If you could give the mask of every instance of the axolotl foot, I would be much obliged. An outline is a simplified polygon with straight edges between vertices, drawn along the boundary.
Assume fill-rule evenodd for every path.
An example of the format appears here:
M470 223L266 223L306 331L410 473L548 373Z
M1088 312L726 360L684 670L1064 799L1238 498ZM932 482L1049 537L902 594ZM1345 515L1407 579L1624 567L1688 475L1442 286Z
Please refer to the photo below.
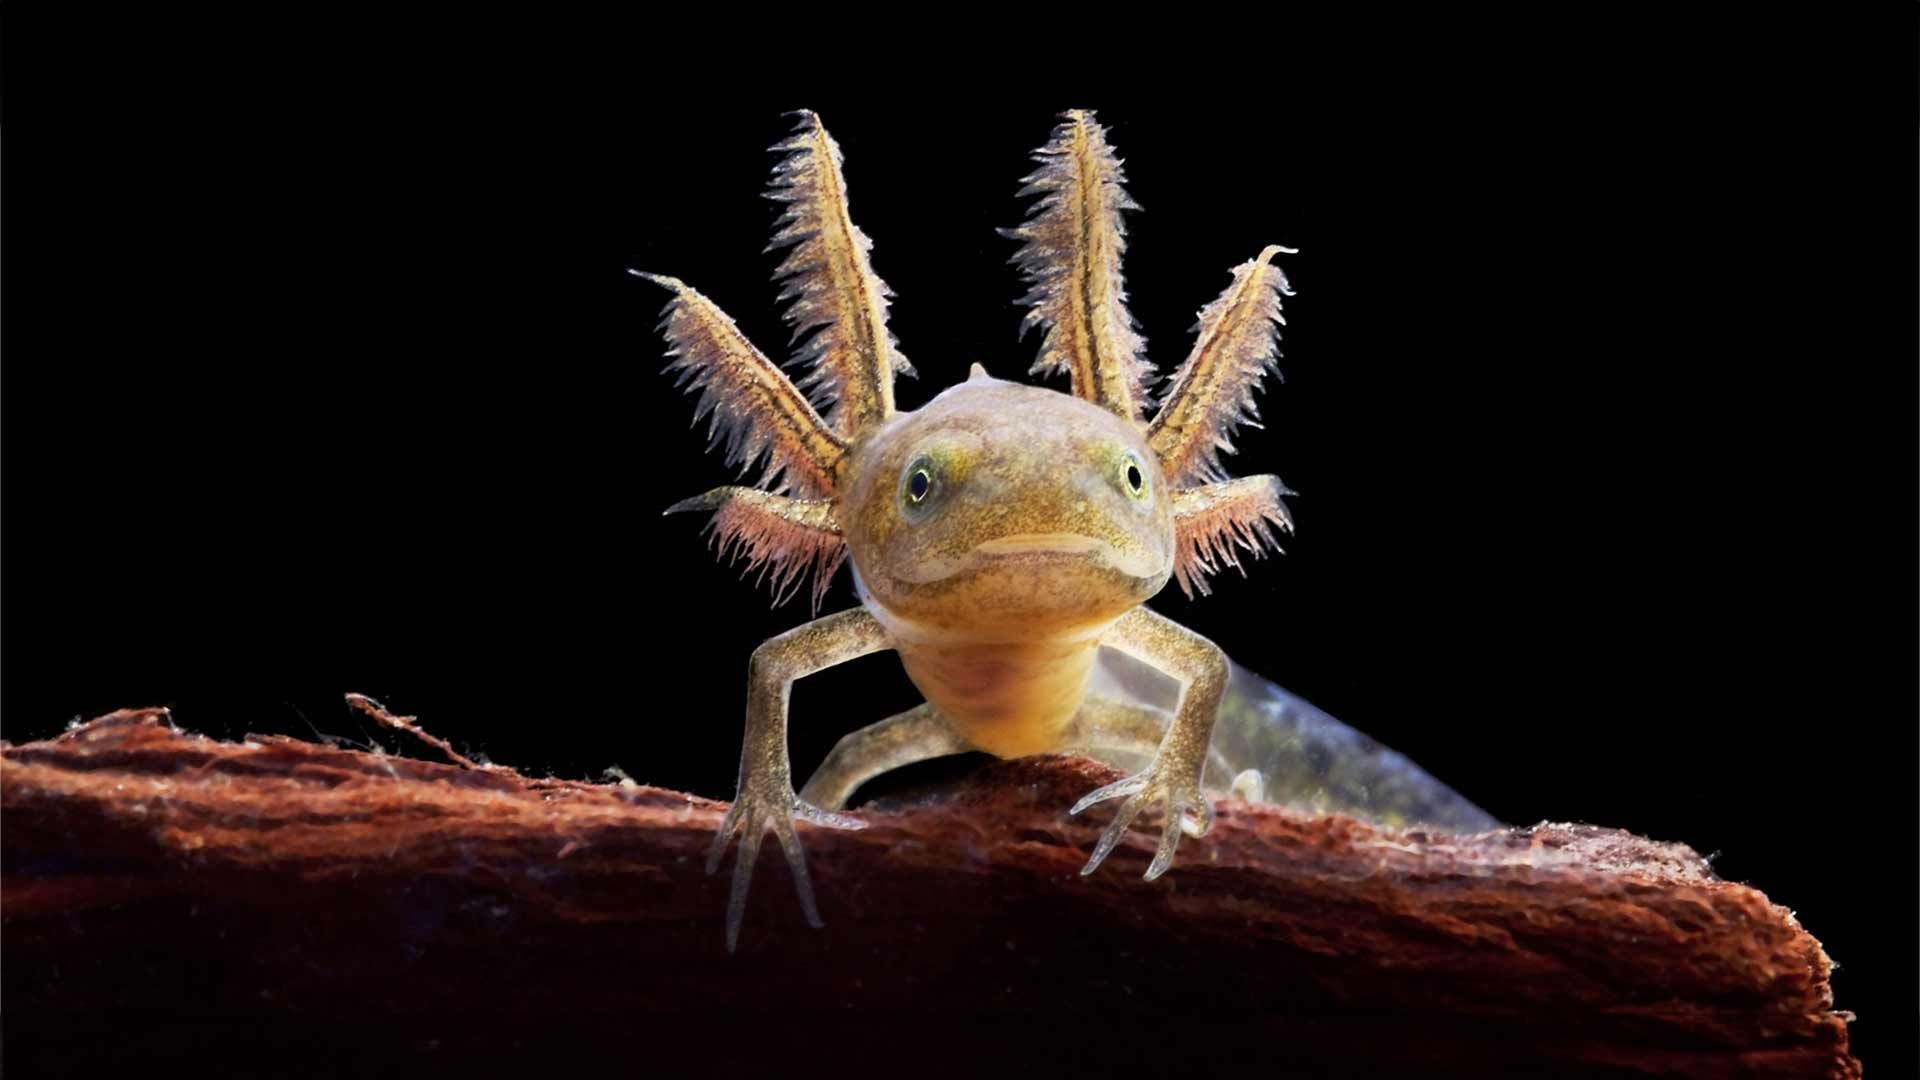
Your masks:
M804 917L813 928L823 927L805 862L804 853L793 823L797 819L828 827L853 830L865 828L865 823L849 815L822 810L800 799L788 786L783 798L779 793L756 793L750 788L742 789L718 830L709 849L706 869L709 875L716 872L735 833L741 837L733 871L726 914L726 945L729 952L735 952L755 863L766 832L774 832L789 862Z
M1152 882L1170 868L1182 833L1198 838L1208 833L1215 818L1211 803L1195 778L1173 774L1176 770L1163 770L1161 761L1156 760L1138 773L1087 794L1072 807L1069 814L1076 815L1098 803L1118 798L1124 799L1081 872L1083 876L1093 874L1123 838L1139 813L1158 804L1165 814L1160 843L1144 877Z

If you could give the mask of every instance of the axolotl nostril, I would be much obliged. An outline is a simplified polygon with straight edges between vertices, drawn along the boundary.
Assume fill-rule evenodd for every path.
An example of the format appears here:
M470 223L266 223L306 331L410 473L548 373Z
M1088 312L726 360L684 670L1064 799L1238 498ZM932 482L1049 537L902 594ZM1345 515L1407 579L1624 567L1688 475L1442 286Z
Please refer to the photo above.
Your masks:
M814 114L804 112L776 167L772 196L784 205L774 244L791 246L778 274L808 373L797 386L706 297L674 278L642 274L673 292L663 324L674 369L732 465L765 464L755 487L722 487L669 509L710 511L720 549L742 551L784 600L810 577L815 612L838 565L850 558L859 604L770 639L753 652L738 792L710 851L710 873L739 836L726 919L727 946L736 944L754 862L765 833L776 835L791 865L805 917L820 923L794 821L858 829L841 807L863 781L912 762L974 749L1005 757L1063 750L1146 762L1128 778L1085 795L1071 812L1113 799L1120 805L1082 871L1092 874L1144 810L1164 815L1149 881L1170 868L1180 836L1205 834L1214 814L1202 779L1222 768L1210 744L1232 666L1212 641L1142 606L1170 580L1205 594L1208 575L1268 548L1291 523L1277 477L1227 478L1219 458L1237 425L1254 419L1253 389L1275 363L1281 297L1290 291L1269 247L1235 270L1226 291L1201 311L1196 343L1148 409L1150 366L1124 301L1121 211L1131 208L1120 163L1090 112L1072 111L1053 132L1023 193L1040 196L1027 221L1007 234L1023 243L1015 259L1030 284L1028 322L1046 330L1035 372L1065 372L1072 393L994 379L976 362L968 379L911 413L894 408L893 377L913 372L886 326L888 289L869 265L870 242L850 221L839 149ZM787 743L788 691L794 679L880 650L895 650L926 703L845 737L800 793L792 785ZM1100 690L1095 660L1104 648L1129 656L1178 681L1170 714ZM1260 775L1248 769L1231 786L1258 790Z

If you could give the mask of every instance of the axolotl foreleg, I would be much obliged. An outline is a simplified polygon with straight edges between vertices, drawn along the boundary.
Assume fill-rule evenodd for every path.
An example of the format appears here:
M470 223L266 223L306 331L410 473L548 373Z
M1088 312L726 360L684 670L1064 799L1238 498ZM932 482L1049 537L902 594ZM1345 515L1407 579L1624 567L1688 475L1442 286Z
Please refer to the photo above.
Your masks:
M855 733L832 753L801 794L794 794L788 753L787 712L793 680L876 651L901 648L872 614L858 608L819 619L767 641L752 655L747 726L736 799L710 849L709 870L716 870L730 840L738 833L740 844L728 910L728 927L738 928L753 866L764 833L772 831L789 857L807 920L818 925L819 916L792 821L797 819L831 827L860 828L861 821L837 811L860 782L909 763L984 748L966 722L954 722L931 702ZM1144 770L1086 795L1069 812L1076 814L1104 800L1124 799L1081 873L1090 874L1104 861L1143 809L1161 808L1168 823L1146 877L1156 879L1171 866L1180 834L1202 837L1212 824L1213 809L1201 786L1215 717L1228 672L1225 655L1209 641L1147 609L1137 607L1114 622L1100 637L1079 642L1047 643L1042 648L1112 646L1182 677L1186 687L1172 725L1164 725L1146 709L1098 698L1081 698L1049 741L1026 752L1155 748L1153 760ZM992 730L985 741L997 741L1010 733ZM993 673L960 671L959 678Z

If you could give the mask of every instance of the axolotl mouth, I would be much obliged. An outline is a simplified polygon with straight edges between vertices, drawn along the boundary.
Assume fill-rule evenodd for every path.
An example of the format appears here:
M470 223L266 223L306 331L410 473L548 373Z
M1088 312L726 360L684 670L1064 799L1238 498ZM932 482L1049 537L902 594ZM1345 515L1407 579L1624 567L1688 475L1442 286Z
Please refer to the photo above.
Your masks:
M1156 559L1150 551L1126 551L1100 538L1067 532L1013 534L981 542L962 555L951 557L928 557L897 577L912 584L931 584L970 570L988 571L997 567L1039 566L1080 563L1092 568L1111 570L1134 578L1149 579L1162 571L1164 559Z
M973 549L973 556L993 558L1029 555L1085 555L1110 550L1112 546L1095 538L1072 533L1054 532L1050 533L1018 534L982 542Z

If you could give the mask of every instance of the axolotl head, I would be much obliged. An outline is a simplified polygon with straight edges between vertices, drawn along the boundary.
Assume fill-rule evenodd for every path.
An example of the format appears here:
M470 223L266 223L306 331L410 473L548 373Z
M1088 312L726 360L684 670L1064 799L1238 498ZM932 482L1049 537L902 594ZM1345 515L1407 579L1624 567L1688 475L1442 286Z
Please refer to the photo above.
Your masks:
M858 447L841 504L841 521L863 597L891 616L934 632L1039 635L1101 625L1155 595L1169 580L1175 557L1174 519L1162 468L1139 426L1085 400L1052 390L993 379L976 366L973 377L911 413L899 414Z

